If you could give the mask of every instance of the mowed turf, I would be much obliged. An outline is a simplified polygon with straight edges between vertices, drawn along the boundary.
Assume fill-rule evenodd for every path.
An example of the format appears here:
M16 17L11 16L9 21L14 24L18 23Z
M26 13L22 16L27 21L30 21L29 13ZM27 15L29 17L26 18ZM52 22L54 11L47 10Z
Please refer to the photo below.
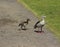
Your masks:
M60 38L60 0L19 0L23 2L30 8L39 15L36 15L40 17L41 15L45 15L46 17L46 21L48 26L57 37Z

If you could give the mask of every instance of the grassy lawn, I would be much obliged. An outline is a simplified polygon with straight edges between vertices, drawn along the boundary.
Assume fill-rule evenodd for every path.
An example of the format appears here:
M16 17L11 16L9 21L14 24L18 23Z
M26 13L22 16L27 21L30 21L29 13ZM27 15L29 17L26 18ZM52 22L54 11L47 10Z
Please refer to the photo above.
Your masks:
M60 39L60 0L19 0L22 1L25 3L27 3L25 4L29 6L28 7L32 9L32 10L38 14L37 16L39 16L44 15L48 17L46 19L48 26L56 36Z

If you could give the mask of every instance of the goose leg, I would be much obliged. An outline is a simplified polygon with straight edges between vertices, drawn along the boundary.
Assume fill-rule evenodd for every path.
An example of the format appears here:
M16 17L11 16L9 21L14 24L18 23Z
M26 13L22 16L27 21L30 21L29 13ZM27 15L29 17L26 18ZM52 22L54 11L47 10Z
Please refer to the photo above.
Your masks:
M22 25L21 24L18 30L21 30L22 29Z
M42 26L41 28L41 33L42 31Z
M25 27L24 25L24 29L27 29Z
M21 26L21 30L22 28L24 26Z
M42 28L44 27L41 27L41 31L39 32L43 32Z
M42 27L40 32L40 28L39 26L38 31L40 34L42 30Z
M38 28L38 32L40 32L40 28Z
M26 30L26 28L27 27L23 26L22 30Z
M24 26L22 24L21 27L22 31L24 28Z

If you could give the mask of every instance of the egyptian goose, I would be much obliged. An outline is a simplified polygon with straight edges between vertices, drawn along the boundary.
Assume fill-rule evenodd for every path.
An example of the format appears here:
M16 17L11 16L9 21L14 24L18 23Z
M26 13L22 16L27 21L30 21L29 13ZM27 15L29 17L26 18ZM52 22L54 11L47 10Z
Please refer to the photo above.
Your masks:
M37 31L39 32L43 32L42 31L42 29L45 24L45 17L47 16L42 16L41 21L40 20L36 22L35 26L34 24L34 29L39 28L37 29L41 28L41 31Z
M26 20L18 24L20 25L17 26L21 27L22 30L26 30L26 25L29 23L30 19L26 19Z

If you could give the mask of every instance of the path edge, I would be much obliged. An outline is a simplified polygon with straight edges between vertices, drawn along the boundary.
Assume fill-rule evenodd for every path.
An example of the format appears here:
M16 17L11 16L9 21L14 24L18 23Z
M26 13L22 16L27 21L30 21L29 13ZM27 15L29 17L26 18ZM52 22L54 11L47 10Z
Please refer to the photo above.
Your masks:
M26 8L34 14L34 16L40 20L38 14L33 10L22 0L17 0L17 2L22 4L22 5L26 7L24 8ZM50 28L50 24L49 26L47 23L46 28L52 32L52 33L56 35L54 35L59 41L59 37L58 39L56 32L57 33L54 29Z

